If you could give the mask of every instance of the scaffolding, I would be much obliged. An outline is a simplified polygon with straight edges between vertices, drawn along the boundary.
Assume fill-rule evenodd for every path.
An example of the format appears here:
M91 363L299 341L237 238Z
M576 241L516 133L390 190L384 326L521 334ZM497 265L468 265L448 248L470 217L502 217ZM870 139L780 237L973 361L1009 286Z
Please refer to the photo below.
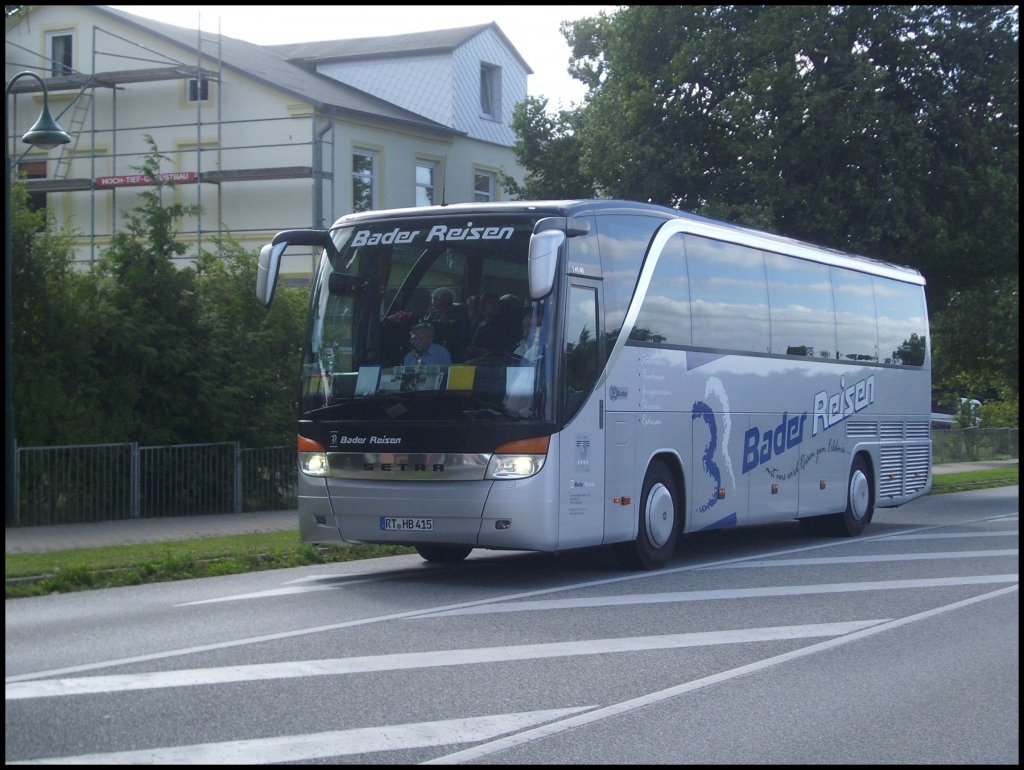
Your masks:
M93 26L91 73L74 72L42 78L49 93L78 91L56 118L72 137L72 143L62 146L49 178L30 178L25 181L29 193L90 192L90 238L89 263L96 262L96 241L117 232L116 186L98 184L97 161L101 159L111 162L112 176L118 175L118 162L137 161L142 153L136 150L118 153L117 140L119 130L140 131L192 126L192 122L155 124L120 129L118 125L117 93L134 84L186 79L221 84L223 79L222 36L206 36L196 25L195 64L180 61L98 25ZM161 150L161 154L195 154L195 179L198 208L196 229L181 232L196 237L196 254L200 252L204 234L220 239L224 234L222 184L251 181L295 179L312 179L312 226L323 226L323 182L333 180L334 145L333 120L318 130L315 110L309 141L262 145L224 144L225 128L258 122L295 120L290 117L235 121L223 119L222 89L217 87L215 116L203 116L204 100L196 99L196 150ZM224 154L231 151L306 146L311 146L311 165L224 168ZM203 225L202 191L207 184L216 187L216 226L206 230ZM110 233L97 233L97 194L112 195ZM97 128L96 89L109 89L111 94L110 127ZM102 56L117 57L149 65L140 68L97 72L97 59ZM100 40L105 34L139 50L138 56L127 56L112 50L101 50ZM15 83L12 94L41 92L43 87L32 78ZM204 148L203 128L216 125L215 148ZM96 137L100 134L111 135L110 152L96 153ZM69 177L72 168L81 169L83 160L89 160L89 176ZM215 68L204 67L204 42L215 49L206 58L215 60ZM78 145L84 134L89 134L89 155L78 154ZM212 152L216 155L205 164L203 154ZM24 50L33 57L38 57L38 52ZM282 223L282 230L293 223ZM333 187L329 203L333 206Z

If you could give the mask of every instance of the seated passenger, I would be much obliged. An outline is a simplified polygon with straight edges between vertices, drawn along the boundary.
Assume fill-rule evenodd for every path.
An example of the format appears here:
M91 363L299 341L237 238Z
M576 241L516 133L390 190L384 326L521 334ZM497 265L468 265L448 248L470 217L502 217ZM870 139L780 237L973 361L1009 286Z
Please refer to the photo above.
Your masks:
M434 326L436 342L448 348L453 358L460 358L464 340L468 333L468 322L463 308L456 306L454 302L454 293L448 287L441 287L434 290L430 309L422 320L430 323Z
M481 356L491 353L509 353L515 344L515 339L510 340L505 319L501 314L501 305L500 298L495 293L485 293L480 300L481 319L473 331L467 353L473 357ZM514 333L518 333L517 328Z
M434 327L429 323L418 323L413 326L410 333L410 338L413 349L406 354L403 361L403 365L430 364L451 364L451 357L449 351L441 345L434 343Z
M539 339L538 334L539 330L533 318L530 314L525 314L522 319L522 337L517 347L513 350L513 354L521 359L523 364L532 364L536 362L539 356Z

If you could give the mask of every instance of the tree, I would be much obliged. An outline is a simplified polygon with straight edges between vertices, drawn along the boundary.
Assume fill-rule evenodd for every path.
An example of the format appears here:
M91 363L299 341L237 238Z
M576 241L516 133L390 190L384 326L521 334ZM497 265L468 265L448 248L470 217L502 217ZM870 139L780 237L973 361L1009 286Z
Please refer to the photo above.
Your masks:
M72 233L58 230L48 210L31 211L24 182L19 180L10 189L12 213L12 300L14 395L16 407L16 437L20 446L73 443L92 435L102 421L96 410L93 395L97 392L91 355L94 318L91 305L83 300L86 282L73 266Z
M613 14L581 19L563 27L574 54L570 71L589 88L584 104L556 120L557 127L573 127L574 148L557 147L558 154L580 158L581 175L604 196L648 200L916 267L926 274L933 306L981 275L1017 271L1019 171L1017 144L1019 134L1017 9L1012 6L629 6ZM541 120L517 123L521 147L540 149L523 155L531 172L550 187L559 171L542 140L553 131ZM962 266L965 254L980 268L965 276Z
M298 378L301 368L301 344L309 293L303 288L278 285L273 306L268 311L255 300L257 258L228 236L219 243L216 255L205 250L197 261L200 320L206 345L203 374L199 386L199 396L211 416L207 441L239 441L250 446L293 444L298 406Z
M556 117L547 113L547 99L529 97L515 106L512 125L518 139L515 149L517 161L528 170L522 186L513 178L502 174L502 179L506 192L515 197L532 200L587 198L595 196L594 184L581 170L579 144L575 139L576 122L580 116L576 113L562 111Z
M199 397L206 339L199 318L199 297L194 269L176 267L171 258L184 253L186 246L175 238L174 223L184 215L196 213L196 206L162 205L162 193L173 184L159 180L160 163L166 160L148 136L151 151L136 169L153 183L140 194L143 202L127 215L124 230L115 234L94 269L91 302L96 311L100 340L93 351L99 377L105 385L103 410L115 436L147 444L158 444L202 441L211 417Z
M978 398L984 402L989 400L1016 401L1019 390L1019 279L1015 276L992 276L975 289L953 292L947 305L932 313L931 323L933 338L933 375L937 400L940 404L957 405L961 397Z
M589 88L583 105L546 122L535 117L515 125L531 179L538 189L557 189L560 157L579 158L578 177L603 196L651 201L914 267L925 274L930 308L942 309L962 295L983 296L993 278L1019 277L1019 13L1015 6L803 6L635 6L562 25L573 52L569 71ZM999 325L991 303L977 307L990 325ZM1000 369L976 372L992 384L1004 382ZM956 324L939 322L935 336L951 332ZM952 346L935 341L936 358ZM556 148L549 140L553 135L565 140Z
M292 443L297 411L297 379L307 296L303 289L280 286L270 313L257 303L254 290L257 258L228 236L218 243L219 254L200 253L195 268L180 268L173 261L185 248L175 235L176 222L195 208L161 203L166 185L155 177L164 158L153 143L138 169L153 181L95 267L89 273L74 269L71 234L58 232L45 211L30 212L24 183L16 183L12 195L14 259L15 383L17 438L21 446L137 441L143 444L172 444L238 440L251 447Z

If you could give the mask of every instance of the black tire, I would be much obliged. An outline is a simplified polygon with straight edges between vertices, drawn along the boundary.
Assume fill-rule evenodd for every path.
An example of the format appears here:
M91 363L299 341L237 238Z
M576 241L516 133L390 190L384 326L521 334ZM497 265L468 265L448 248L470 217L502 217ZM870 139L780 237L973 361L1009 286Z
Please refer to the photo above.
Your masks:
M616 544L614 548L617 558L625 568L637 570L649 570L662 567L674 554L681 526L682 500L674 476L662 461L653 461L649 467L643 483L639 511L638 533L636 539L630 542Z
M848 482L846 508L843 512L829 515L813 517L799 520L802 528L806 534L842 537L854 537L860 535L871 520L874 512L874 489L870 470L867 463L862 456L857 456L852 465Z
M470 553L474 549L470 546L419 545L414 547L423 559L429 562L448 563L454 563L463 561Z

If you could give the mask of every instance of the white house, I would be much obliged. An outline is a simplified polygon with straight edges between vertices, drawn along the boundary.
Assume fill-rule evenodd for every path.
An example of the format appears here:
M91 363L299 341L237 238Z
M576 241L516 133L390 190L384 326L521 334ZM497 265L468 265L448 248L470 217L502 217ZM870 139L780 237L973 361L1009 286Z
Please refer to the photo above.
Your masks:
M150 151L147 136L168 159L161 169L174 182L173 201L200 205L203 213L180 221L179 238L189 245L188 259L200 248L214 250L217 237L228 233L254 251L281 229L326 225L349 211L502 199L501 173L522 181L524 170L515 162L511 121L514 105L526 98L529 67L495 23L394 36L264 46L149 20L103 6L33 5L6 20L6 83L23 70L34 72L46 81L50 111L73 142L48 152L30 149L17 140L39 115L43 91L34 77L21 77L7 99L8 147L17 146L16 160L37 205L45 205L76 234L77 259L94 261L139 201L141 160ZM310 275L313 254L292 256L281 272L295 281Z

